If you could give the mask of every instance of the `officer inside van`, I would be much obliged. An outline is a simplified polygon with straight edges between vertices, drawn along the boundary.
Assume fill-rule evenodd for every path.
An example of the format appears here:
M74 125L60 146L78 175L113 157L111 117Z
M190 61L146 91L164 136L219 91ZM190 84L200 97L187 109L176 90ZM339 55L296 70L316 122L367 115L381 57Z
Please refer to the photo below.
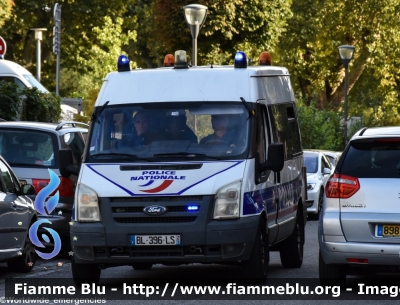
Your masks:
M167 112L167 127L166 129L167 133L166 137L171 140L183 140L192 142L197 144L198 139L194 132L187 126L186 121L186 114L184 110L174 110Z
M122 147L130 147L134 146L147 145L151 143L152 139L150 128L151 123L149 114L143 110L139 110L135 115L133 119L133 125L132 132L129 136L124 137L122 143L121 142Z
M230 121L233 119L228 115L212 115L211 118L212 128L214 129L214 133L207 136L203 138L200 142L200 144L225 144L233 147L237 147L238 143L238 138L236 134L230 127Z

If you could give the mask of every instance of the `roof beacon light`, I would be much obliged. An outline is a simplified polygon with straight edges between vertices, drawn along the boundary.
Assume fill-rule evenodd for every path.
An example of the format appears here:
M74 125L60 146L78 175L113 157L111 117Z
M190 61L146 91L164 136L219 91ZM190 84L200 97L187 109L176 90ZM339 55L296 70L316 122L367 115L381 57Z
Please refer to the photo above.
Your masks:
M167 54L164 59L164 61L163 66L166 67L173 67L175 63L175 59L173 55L171 54Z
M246 54L242 51L238 51L235 56L234 61L234 68L247 68L247 59Z
M187 58L186 53L187 52L183 50L179 50L175 52L175 63L174 68L177 69L184 69L188 68Z
M117 65L118 67L118 72L121 72L130 71L130 62L127 56L125 55L120 55L118 59Z
M261 53L259 59L259 65L263 66L266 65L270 66L271 64L271 57L269 53L264 51L264 52Z

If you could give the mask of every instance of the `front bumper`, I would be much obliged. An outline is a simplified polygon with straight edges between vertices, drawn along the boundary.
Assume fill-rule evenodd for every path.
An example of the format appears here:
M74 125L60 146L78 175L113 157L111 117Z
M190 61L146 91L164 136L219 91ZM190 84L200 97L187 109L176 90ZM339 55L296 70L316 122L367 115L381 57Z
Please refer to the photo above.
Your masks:
M308 198L306 202L307 208L307 213L311 213L316 214L318 213L318 204L320 193L320 187L317 185L316 185L313 190L308 190L307 192L307 196Z
M188 224L159 224L155 226L151 224L139 224L134 226L130 225L104 227L102 223L82 223L74 222L71 228L71 242L74 253L74 258L77 263L92 263L108 265L129 265L136 262L167 263L219 263L233 261L249 260L252 251L257 230L260 216L244 217L237 220L211 221L207 223L206 228L195 223ZM140 235L153 234L157 235L176 234L181 234L181 245L177 246L130 246L130 235Z

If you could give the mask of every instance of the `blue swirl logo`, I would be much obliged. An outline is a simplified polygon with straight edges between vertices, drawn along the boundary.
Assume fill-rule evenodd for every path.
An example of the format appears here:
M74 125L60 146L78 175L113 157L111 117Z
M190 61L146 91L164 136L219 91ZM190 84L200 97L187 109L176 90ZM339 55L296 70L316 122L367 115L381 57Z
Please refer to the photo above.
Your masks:
M34 206L37 212L44 216L50 215L55 208L58 203L59 197L59 192L57 191L55 195L49 198L46 203L46 198L57 189L60 183L60 179L52 170L48 169L50 177L50 181L48 185L41 190L37 195L35 199ZM43 253L37 250L35 250L38 256L39 256L43 259L50 259L56 256L60 252L61 248L61 241L60 237L57 232L50 228L44 227L45 230L48 231L53 238L54 242L54 250L50 253ZM41 219L32 224L29 230L29 236L32 243L36 246L40 248L46 248L40 241L37 235L39 226L43 223L53 224L47 219ZM42 237L45 242L49 243L50 241L49 237L45 234L42 234Z

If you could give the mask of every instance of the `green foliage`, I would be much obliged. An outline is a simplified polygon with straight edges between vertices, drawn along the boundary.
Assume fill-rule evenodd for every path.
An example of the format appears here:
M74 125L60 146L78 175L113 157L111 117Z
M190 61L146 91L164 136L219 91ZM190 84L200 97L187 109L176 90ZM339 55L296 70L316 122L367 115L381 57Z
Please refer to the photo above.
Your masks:
M15 119L20 111L21 102L21 98L20 87L13 83L2 81L0 83L0 118L7 121Z
M1 26L11 17L12 9L14 2L11 0L1 0L0 3L0 26Z
M340 127L340 119L336 112L332 110L320 110L318 109L315 101L308 105L307 105L300 99L297 103L297 108L300 126L300 130L302 139L303 149L320 149L338 151L343 150L344 146L343 139L343 134Z
M24 105L21 116L21 120L26 121L51 122L58 122L60 117L61 111L61 101L60 97L50 93L44 93L40 91L36 88L26 88L20 91L21 94L27 96L24 100Z
M201 4L208 7L208 13L206 21L198 36L198 64L220 63L220 56L229 58L228 62L233 62L233 55L239 49L247 52L249 58L258 57L261 51L272 50L275 46L284 30L287 18L291 17L290 0L250 0L246 1L238 0L227 1L223 0L216 1L204 0ZM177 50L186 50L190 55L192 48L192 37L183 16L183 11L182 7L193 2L188 0L154 0L155 21L154 32L154 38L162 42L164 46L164 54L173 52Z

